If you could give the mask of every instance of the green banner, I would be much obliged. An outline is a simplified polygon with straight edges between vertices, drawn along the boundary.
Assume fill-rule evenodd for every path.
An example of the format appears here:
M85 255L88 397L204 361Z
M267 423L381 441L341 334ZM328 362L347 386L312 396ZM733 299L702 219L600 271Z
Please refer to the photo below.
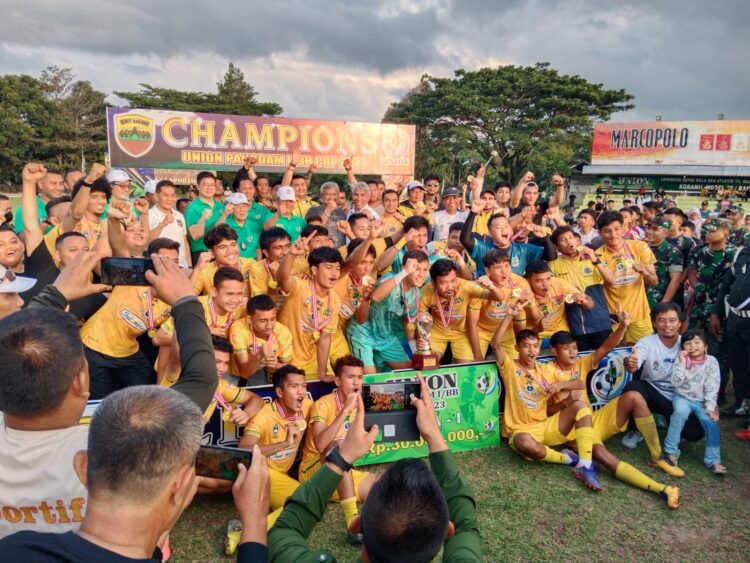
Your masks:
M628 189L632 194L636 194L641 187L645 187L648 192L658 188L673 191L700 191L705 188L714 189L720 187L743 188L750 188L750 178L737 177L679 176L596 176L595 183L597 188L614 189Z
M455 452L498 446L500 441L499 414L499 396L500 384L496 365L492 361L475 364L457 365L421 372L427 382L443 434L451 450ZM396 461L400 459L424 457L429 454L424 440L416 442L388 442L376 441L369 452L354 464L358 466ZM415 379L415 371L401 371L394 373L366 375L363 382L370 384Z

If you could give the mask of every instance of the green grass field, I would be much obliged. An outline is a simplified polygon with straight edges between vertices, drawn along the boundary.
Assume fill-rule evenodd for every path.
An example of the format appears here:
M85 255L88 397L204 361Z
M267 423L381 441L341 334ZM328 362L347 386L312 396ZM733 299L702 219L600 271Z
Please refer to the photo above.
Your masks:
M607 444L613 453L658 481L681 486L683 506L675 511L669 510L659 497L618 482L601 468L599 473L606 490L597 494L585 488L571 476L569 467L522 461L504 442L500 447L457 454L460 468L468 478L475 493L486 561L748 561L747 528L750 518L750 445L734 439L735 421L722 421L722 460L731 472L723 477L713 476L702 464L704 441L685 446L680 463L688 474L682 479L671 478L646 466L647 449L642 442L633 452L622 447L618 435ZM236 517L231 496L198 497L183 515L171 537L174 561L233 561L223 554L224 532L228 519ZM330 551L341 561L352 561L358 551L345 543L343 515L337 505L330 505L325 517L309 539L312 546ZM383 467L371 467L374 472Z

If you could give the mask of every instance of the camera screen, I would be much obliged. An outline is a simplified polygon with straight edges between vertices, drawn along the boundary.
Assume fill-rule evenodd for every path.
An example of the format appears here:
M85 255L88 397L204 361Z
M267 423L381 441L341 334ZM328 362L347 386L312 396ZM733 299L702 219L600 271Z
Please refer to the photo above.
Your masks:
M418 397L420 388L418 384L402 383L386 383L384 384L377 384L365 385L363 388L363 399L366 411L377 412L400 411L412 408L410 396L412 393Z
M149 285L144 273L148 270L154 270L153 261L149 258L129 258L114 257L102 259L101 275L102 283L109 285L122 285L145 286Z
M239 462L247 467L251 464L251 451L231 447L205 446L200 446L195 465L197 475L202 476L228 480L232 480L236 479L238 472L237 466Z

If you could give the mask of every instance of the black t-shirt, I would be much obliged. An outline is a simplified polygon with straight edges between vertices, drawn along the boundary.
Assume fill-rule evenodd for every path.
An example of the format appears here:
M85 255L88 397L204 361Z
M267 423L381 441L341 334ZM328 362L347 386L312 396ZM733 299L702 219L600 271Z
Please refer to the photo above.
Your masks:
M152 558L144 559L136 559L125 557L89 542L73 532L59 533L43 533L28 531L23 531L11 535L0 540L0 552L4 561L27 561L36 563L57 562L82 563L98 563L102 562L123 563L161 562L162 558L161 552L157 547Z

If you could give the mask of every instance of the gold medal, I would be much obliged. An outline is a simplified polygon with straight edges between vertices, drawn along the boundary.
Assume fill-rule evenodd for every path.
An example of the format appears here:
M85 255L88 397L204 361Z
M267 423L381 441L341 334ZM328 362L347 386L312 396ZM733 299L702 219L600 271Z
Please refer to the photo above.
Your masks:
M223 410L222 413L221 417L223 421L229 421L230 419L231 414L230 411L226 410Z
M275 279L269 278L268 283L269 284L267 284L269 288L274 289L278 287L278 283Z
M631 259L625 259L623 263L624 263L625 267L629 269L633 267L634 263L635 262Z
M570 304L574 303L575 301L575 295L571 293L567 294L566 294L564 299L565 303Z
M581 245L582 246L577 246L576 250L578 253L582 253L584 251L585 247Z
M522 289L520 288L514 288L511 292L511 297L514 299L519 299L522 294Z
M156 329L149 329L147 332L149 338L153 338L156 334Z
M300 419L295 421L300 431L304 432L307 426L307 422L303 419Z
M317 342L320 338L321 334L319 330L314 330L312 333L312 337L315 342Z

